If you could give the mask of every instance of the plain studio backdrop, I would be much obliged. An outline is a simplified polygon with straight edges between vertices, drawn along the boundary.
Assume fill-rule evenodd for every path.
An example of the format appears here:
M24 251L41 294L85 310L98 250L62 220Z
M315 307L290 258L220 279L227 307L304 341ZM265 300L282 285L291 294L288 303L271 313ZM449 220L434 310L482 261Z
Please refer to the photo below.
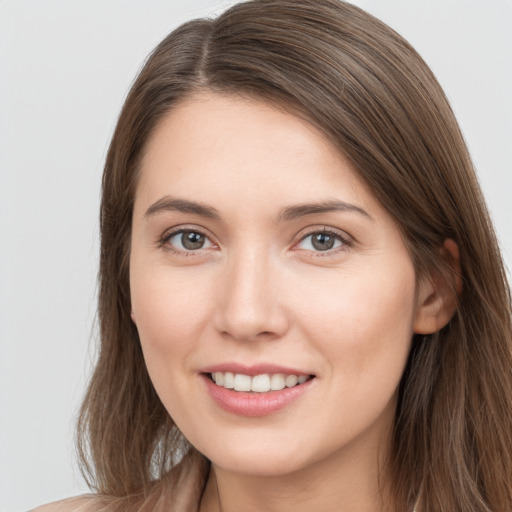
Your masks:
M148 53L174 27L191 18L215 15L234 2L207 0L87 0L0 0L0 512L25 511L36 505L87 491L74 459L73 431L76 414L94 356L99 193L103 161L121 105L132 81ZM512 0L360 0L355 2L395 28L411 42L433 69L449 97L470 148L503 247L508 268L512 263Z

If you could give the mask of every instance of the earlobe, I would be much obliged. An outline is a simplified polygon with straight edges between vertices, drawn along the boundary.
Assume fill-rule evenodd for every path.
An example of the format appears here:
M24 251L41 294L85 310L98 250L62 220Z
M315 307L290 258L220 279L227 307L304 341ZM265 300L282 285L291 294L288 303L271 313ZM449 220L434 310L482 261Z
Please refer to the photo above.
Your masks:
M131 308L130 317L131 315L132 322L136 325L135 313L134 312L133 308Z
M413 327L414 333L419 334L431 334L440 330L451 320L457 308L458 298L462 291L462 284L460 258L459 247L453 239L446 239L440 251L448 272L442 272L435 268L429 277L422 279L419 285L417 309Z

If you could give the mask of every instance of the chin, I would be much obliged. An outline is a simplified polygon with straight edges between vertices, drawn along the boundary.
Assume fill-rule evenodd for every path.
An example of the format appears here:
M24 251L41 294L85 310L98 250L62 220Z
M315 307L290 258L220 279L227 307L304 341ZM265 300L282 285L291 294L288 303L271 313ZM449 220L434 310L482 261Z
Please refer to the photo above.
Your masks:
M217 444L223 449L214 448L202 452L213 464L229 472L251 476L268 477L284 476L301 470L315 462L313 455L316 450L311 453L311 457L307 457L304 448L304 444L301 443L302 449L298 446L283 446L283 443L269 442L265 444L255 442L248 446L245 442L238 447L233 443L228 444L224 443ZM313 449L310 443L308 452Z
M210 460L213 464L227 471L241 475L245 475L255 477L276 477L289 475L305 468L307 465L298 461L287 460L283 460L282 457L259 457L250 459L247 455L245 458L233 457L228 458L224 457L220 460Z

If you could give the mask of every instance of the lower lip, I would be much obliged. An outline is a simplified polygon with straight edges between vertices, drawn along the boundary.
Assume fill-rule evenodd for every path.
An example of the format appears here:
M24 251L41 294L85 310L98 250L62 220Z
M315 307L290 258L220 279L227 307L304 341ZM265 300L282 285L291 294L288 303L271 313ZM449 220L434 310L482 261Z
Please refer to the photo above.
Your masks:
M299 385L289 388L285 388L281 390L262 393L251 392L239 392L216 385L211 379L209 375L201 374L210 395L219 407L231 413L243 416L256 417L269 415L277 412L283 409L304 395L310 388L312 383L315 379L313 378Z

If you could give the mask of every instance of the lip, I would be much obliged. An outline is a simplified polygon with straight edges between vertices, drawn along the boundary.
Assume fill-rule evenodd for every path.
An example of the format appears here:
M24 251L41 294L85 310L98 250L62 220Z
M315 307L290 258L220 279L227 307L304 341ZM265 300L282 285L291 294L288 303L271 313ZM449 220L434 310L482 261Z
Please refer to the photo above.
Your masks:
M225 388L217 385L213 382L208 374L213 372L207 372L200 375L203 381L208 393L213 400L219 407L228 412L236 415L250 417L260 417L270 415L280 411L299 399L310 390L316 378L313 378L299 385L289 388L285 388L281 390L262 393L246 392L240 392ZM276 372L267 371L251 374L256 375L263 373L288 373L284 371ZM215 371L233 371L231 370L212 370ZM245 373L241 371L236 373ZM298 375L304 375L303 372Z

